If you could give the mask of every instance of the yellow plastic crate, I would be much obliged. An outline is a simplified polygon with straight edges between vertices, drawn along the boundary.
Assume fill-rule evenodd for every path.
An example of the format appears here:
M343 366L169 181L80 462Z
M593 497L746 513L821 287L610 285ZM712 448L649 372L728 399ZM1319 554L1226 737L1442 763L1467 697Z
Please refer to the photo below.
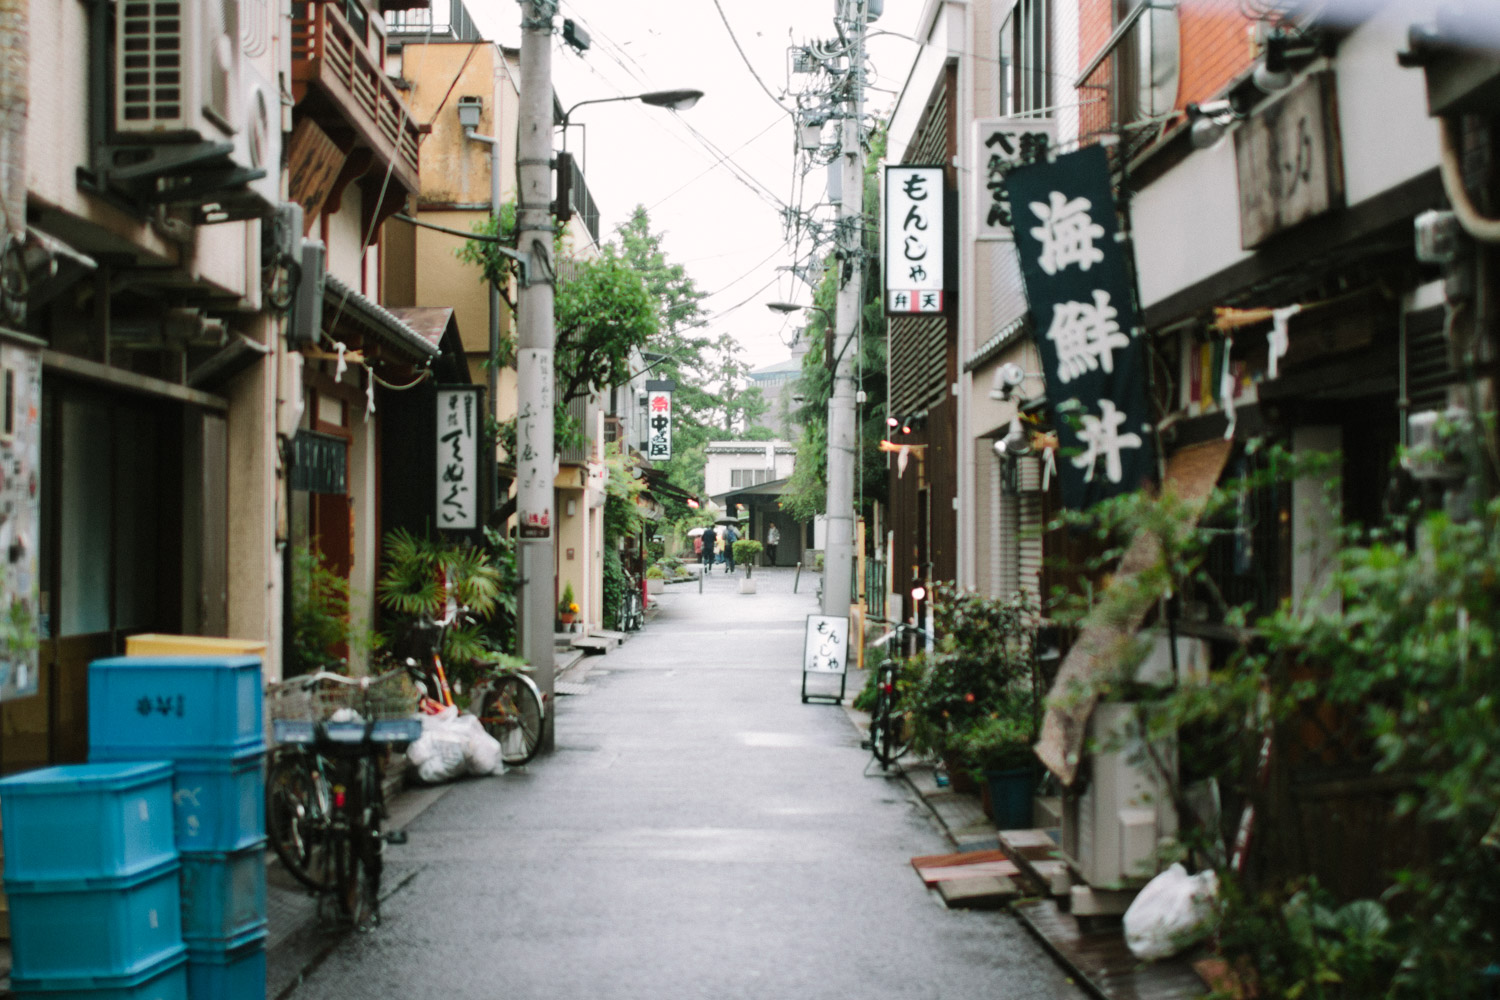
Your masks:
M230 638L157 634L148 633L127 637L125 656L156 656L209 655L214 656L253 655L264 659L267 643L263 641Z

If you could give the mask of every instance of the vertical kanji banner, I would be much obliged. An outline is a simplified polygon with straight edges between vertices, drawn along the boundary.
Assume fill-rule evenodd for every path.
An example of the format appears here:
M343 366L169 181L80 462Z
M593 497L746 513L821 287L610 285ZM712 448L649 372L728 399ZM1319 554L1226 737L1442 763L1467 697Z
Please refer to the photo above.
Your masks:
M479 525L479 438L483 408L478 386L439 387L436 394L437 424L436 454L437 470L436 505L436 525L443 530L475 530Z
M648 380L646 384L647 392L647 425L646 458L651 461L669 461L672 454L672 394L675 389L675 382L671 380Z
M1065 507L1083 510L1110 496L1135 491L1154 476L1152 441L1146 386L1147 358L1137 327L1127 261L1117 238L1116 213L1106 152L1101 146L1091 146L1049 162L1019 167L1006 176L1018 251L1060 446L1057 465Z
M882 225L886 310L888 314L930 313L941 314L944 309L944 201L943 170L941 166L903 166L886 166L884 181L884 209Z

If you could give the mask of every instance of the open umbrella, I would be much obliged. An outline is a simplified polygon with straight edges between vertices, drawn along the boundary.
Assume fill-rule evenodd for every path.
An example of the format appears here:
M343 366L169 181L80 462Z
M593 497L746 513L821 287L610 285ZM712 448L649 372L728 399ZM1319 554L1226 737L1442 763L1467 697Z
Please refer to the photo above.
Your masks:
M688 530L686 533L687 537L696 537L703 534L707 529L703 527L696 527Z

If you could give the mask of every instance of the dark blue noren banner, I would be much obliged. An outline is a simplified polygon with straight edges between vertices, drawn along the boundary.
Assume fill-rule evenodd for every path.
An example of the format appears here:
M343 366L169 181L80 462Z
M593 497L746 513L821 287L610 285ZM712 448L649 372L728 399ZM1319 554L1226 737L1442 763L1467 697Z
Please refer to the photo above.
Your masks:
M1116 215L1106 151L1092 145L1053 161L1016 168L1006 178L1018 251L1059 444L1057 467L1065 507L1081 510L1111 496L1134 491L1154 477L1154 466L1146 385L1147 357L1137 326L1125 253L1117 239Z

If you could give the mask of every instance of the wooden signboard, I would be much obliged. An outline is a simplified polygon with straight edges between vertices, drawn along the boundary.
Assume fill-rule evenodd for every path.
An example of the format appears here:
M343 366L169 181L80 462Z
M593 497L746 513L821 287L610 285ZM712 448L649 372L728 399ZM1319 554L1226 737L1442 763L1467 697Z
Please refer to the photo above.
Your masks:
M1324 72L1308 76L1278 100L1253 115L1235 133L1242 244L1247 250L1271 237L1342 203L1343 183L1339 137L1332 74Z

